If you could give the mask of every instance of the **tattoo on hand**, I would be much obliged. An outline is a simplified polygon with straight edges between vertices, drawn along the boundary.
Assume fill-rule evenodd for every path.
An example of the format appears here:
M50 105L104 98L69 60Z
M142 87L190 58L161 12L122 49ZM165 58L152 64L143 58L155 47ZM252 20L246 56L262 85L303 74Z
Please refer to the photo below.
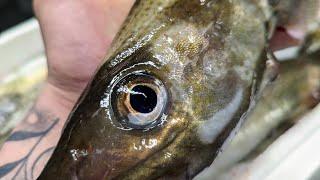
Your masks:
M0 163L0 179L33 179L37 178L35 174L36 169L39 170L48 159L51 155L55 147L49 147L42 144L48 136L49 134L59 122L59 119L53 117L46 112L40 110L36 108L33 108L28 116L22 123L20 128L12 133L12 134L7 140L5 144L6 146L11 147L23 146L27 151L23 151L24 155L18 159L8 163L1 165ZM12 151L19 151L19 149L12 149Z

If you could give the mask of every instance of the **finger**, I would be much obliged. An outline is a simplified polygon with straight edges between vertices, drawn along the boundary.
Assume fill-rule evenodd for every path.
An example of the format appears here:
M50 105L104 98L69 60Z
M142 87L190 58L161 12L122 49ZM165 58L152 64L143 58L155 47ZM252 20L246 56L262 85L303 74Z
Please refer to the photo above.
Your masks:
M107 18L106 20L108 23L109 21L108 26L106 29L107 34L113 39L115 35L120 29L121 25L125 19L128 14L130 9L135 1L136 0L111 0L113 1L107 0L108 4L106 7L107 7L107 15L106 13Z
M61 89L69 91L81 92L91 78L100 63L105 55L116 33L119 29L122 23L126 17L134 1L130 0L70 0L66 1L50 0L35 0L34 5L35 13L39 21L45 44L49 67L49 74L48 82Z

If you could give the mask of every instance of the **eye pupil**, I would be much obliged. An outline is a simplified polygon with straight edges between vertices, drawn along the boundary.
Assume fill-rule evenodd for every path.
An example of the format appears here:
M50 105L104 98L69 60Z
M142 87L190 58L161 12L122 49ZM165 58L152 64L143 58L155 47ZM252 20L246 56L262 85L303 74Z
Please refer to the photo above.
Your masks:
M153 111L157 104L157 95L155 91L151 88L147 86L142 85L138 85L134 87L133 87L131 92L130 95L130 104L133 109L140 113L149 113Z
M121 77L117 77L120 79L113 80L108 89L110 91L105 93L108 97L108 103L106 107L107 116L115 127L124 130L141 130L148 131L157 127L163 126L170 106L169 99L170 96L164 83L154 75L141 70L137 70L129 73L123 74L120 73Z

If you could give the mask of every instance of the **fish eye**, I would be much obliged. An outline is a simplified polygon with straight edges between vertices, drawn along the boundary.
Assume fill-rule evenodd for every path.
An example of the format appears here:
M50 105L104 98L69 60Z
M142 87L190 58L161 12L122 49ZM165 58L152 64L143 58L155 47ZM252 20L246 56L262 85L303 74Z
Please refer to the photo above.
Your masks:
M136 112L143 113L149 113L153 111L157 104L157 96L156 92L152 88L147 86L148 85L138 85L133 87L130 93L130 96L128 96L130 100L130 104L129 104Z
M136 72L128 75L122 78L113 88L111 95L111 104L113 115L113 121L118 121L115 123L120 123L121 127L128 129L148 130L153 128L162 123L163 119L166 115L166 111L168 108L168 94L166 89L163 83L158 79L154 76L145 72Z

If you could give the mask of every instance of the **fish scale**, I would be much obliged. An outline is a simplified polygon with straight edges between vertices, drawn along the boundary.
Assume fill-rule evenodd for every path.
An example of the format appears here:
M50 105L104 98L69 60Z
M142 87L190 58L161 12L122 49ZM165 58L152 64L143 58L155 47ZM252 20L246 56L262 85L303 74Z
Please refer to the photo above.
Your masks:
M68 123L58 145L39 179L94 179L191 179L212 163L227 138L246 113L260 83L265 67L268 39L270 31L266 26L274 18L267 1L232 0L228 1L222 0L174 0L160 1L138 0L114 41L112 47L98 71L68 119ZM132 88L143 85L157 94L156 105L152 111L147 113L140 112L131 107ZM87 152L78 157L74 152ZM125 92L119 87L130 87ZM145 97L144 101L155 101Z

